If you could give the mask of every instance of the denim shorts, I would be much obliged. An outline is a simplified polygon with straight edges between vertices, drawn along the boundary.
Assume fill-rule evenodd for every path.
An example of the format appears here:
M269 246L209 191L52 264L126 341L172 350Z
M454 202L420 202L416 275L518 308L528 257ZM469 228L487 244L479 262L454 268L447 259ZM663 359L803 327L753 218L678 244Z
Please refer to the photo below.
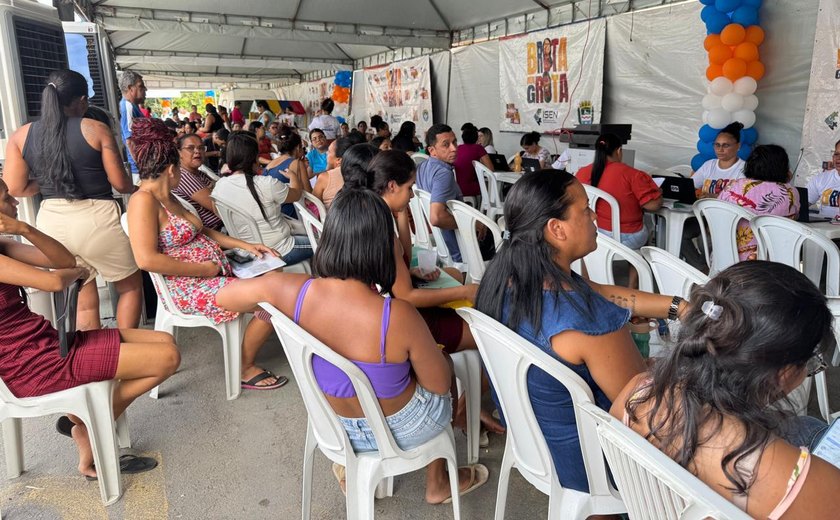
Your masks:
M403 450L409 450L424 444L435 437L451 423L452 417L452 409L451 394L442 395L433 393L423 388L417 383L413 397L402 409L392 415L386 417L386 421L399 448ZM367 452L378 450L375 438L366 418L347 418L338 416L346 431L352 447L356 453Z
M637 250L646 245L650 237L650 232L644 225L641 230L631 233L620 233L620 243L633 250ZM613 232L598 228L599 232L613 239Z

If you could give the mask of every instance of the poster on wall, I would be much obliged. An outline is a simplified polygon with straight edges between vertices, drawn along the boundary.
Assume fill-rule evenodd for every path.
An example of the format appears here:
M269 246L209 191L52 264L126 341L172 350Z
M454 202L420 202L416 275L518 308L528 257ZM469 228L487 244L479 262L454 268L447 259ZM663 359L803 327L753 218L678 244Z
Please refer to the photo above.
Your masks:
M332 97L335 84L334 77L329 77L323 79L304 83L303 89L300 100L304 107L307 113L308 119L311 120L316 116L324 99ZM333 117L341 117L346 118L349 112L349 103L342 103L336 102L335 107L332 113Z
M363 119L378 114L389 124L392 133L396 133L403 121L413 121L416 125L417 135L422 138L425 132L433 123L432 110L430 70L430 61L428 56L402 61L383 66L364 69L364 83L367 114L357 116Z
M804 185L808 178L824 170L840 167L840 158L832 158L835 144L840 138L840 59L840 32L836 29L840 24L840 4L835 0L821 0L817 24L803 129L802 144L804 151L803 160L796 173L796 185Z
M559 131L561 126L570 127L579 124L596 124L601 120L605 35L605 19L599 19L586 23L579 23L507 38L500 41L500 58L501 130L520 132L537 131L543 133Z

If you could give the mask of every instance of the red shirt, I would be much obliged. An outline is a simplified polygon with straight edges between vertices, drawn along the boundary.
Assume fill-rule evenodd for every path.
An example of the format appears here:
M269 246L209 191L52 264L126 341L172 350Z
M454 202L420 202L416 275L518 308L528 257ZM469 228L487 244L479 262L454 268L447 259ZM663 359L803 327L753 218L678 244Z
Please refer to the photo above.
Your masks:
M271 160L271 154L273 150L271 141L268 137L264 137L258 141L259 149L259 157L266 159Z
M244 118L241 111L236 106L230 111L230 120L232 124L238 123L244 126L245 122Z
M457 153L456 158L453 164L457 182L461 190L463 196L480 196L480 191L479 181L471 161L477 161L487 153L484 147L478 144L462 144L457 147Z
M621 233L634 233L640 231L643 226L643 216L642 205L661 197L661 192L652 179L647 173L618 162L608 162L597 187L615 197L619 203L620 213ZM608 231L612 231L611 220L611 209L605 201L599 200L596 207L598 227ZM592 165L587 165L579 170L576 175L579 181L584 184L591 184Z

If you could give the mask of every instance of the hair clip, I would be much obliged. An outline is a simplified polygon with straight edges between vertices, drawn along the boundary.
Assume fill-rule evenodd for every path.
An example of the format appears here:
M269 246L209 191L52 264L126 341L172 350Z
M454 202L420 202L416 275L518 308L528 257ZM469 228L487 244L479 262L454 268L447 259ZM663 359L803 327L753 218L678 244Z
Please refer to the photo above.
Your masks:
M57 89L57 87L54 82L50 82L49 81L48 86L51 86L55 89Z
M716 321L719 319L723 311L723 307L715 304L712 300L704 302L701 307L702 312L710 319Z
M502 233L502 239L505 241L509 241L511 236L510 231L508 230L503 230Z

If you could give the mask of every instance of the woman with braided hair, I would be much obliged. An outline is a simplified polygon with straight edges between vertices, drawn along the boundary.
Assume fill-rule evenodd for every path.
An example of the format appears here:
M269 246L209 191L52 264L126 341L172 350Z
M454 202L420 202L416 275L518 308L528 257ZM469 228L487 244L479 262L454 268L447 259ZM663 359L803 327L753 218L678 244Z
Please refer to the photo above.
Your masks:
M160 120L138 119L133 124L129 146L138 166L141 182L137 192L130 199L128 210L129 235L135 260L141 269L163 275L170 293L178 310L186 314L203 315L215 323L222 323L236 319L238 315L219 306L216 302L216 293L222 288L237 281L222 248L229 249L239 248L258 257L267 254L278 256L277 252L262 244L253 244L238 240L203 226L200 220L185 209L170 193L180 180L179 155L173 134ZM263 390L277 388L288 382L287 378L275 375L255 365L256 354L273 332L267 313L258 312L255 319L250 321L245 331L242 344L242 388Z

